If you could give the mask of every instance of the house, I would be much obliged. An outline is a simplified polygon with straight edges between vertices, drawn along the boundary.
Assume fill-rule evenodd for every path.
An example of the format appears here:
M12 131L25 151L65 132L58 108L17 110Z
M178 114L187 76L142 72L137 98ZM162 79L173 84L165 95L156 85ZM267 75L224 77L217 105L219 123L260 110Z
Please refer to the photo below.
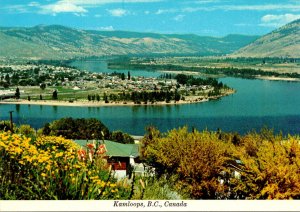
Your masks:
M107 140L103 142L107 151L106 153L107 159L108 164L112 166L112 169L116 178L123 178L132 174L133 169L139 156L139 145L135 144L124 144Z
M137 164L139 156L139 145L137 144L124 144L112 141L106 140L102 141L101 142L105 149L105 151L103 154L103 158L107 160L108 165L111 165L113 175L117 178L119 179L127 177L130 177L135 168L138 164ZM83 140L75 140L76 143L84 147L89 143L93 143L91 141Z

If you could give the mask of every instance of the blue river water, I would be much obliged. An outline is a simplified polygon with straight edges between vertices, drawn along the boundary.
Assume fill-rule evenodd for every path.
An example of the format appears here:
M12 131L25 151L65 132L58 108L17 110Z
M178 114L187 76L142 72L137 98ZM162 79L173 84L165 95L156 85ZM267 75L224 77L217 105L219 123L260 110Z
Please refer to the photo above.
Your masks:
M244 134L253 130L259 131L263 127L273 128L276 133L281 132L284 134L300 134L300 83L292 82L257 80L234 78L220 78L222 82L237 90L235 94L220 99L202 103L161 106L116 106L94 107L38 106L34 105L0 105L0 119L4 120L9 118L9 111L14 110L13 116L14 120L17 124L27 123L36 128L40 128L46 123L63 117L86 118L96 118L102 121L111 130L121 130L128 133L136 135L144 135L146 126L153 125L164 132L172 129L187 125L191 128L214 130L220 129L229 132L237 132ZM145 75L150 76L148 71L139 71L139 74L131 71L132 75Z

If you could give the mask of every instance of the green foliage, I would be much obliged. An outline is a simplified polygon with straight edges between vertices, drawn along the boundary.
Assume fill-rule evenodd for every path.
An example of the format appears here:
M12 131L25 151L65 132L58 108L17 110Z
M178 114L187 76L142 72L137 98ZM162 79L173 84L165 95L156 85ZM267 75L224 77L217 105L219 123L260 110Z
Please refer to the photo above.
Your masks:
M45 83L41 83L40 86L40 87L43 91L44 89L45 91L46 85Z
M129 199L130 187L127 181L122 180L117 182L111 175L109 167L103 159L101 155L93 154L89 151L82 150L72 141L59 137L38 137L34 142L24 136L20 136L16 134L4 133L0 133L0 199L11 200L76 200L99 199Z
M296 78L300 78L300 74L292 71L288 72L278 72L258 69L252 68L244 67L246 68L224 67L220 68L215 66L211 67L207 67L207 65L203 65L203 67L198 67L195 65L188 68L189 71L198 72L202 74L213 75L222 75L241 78L248 78L252 79L258 76L270 76L281 77ZM133 63L131 60L121 62L115 61L116 62L111 61L109 64L112 68L116 67L121 69L142 70L148 70L157 71L161 70L170 71L186 71L187 69L186 65L182 64L154 64L144 63L148 60L143 58L138 62ZM218 63L235 62L239 64L243 64L244 63L249 64L250 67L255 63L261 64L263 58L240 58L235 59L229 59L217 60L211 63ZM284 59L280 58L269 58L267 57L263 60L269 61L273 63L283 63L299 61L299 59L295 58ZM191 79L183 74L178 74L176 78L178 78L179 82L183 84L187 83Z
M0 131L7 131L5 132L9 131L12 131L10 123L10 121L0 121ZM16 127L16 126L14 123L13 126L14 130Z
M15 93L15 95L16 99L20 99L20 91L18 87L17 86Z
M34 138L36 133L35 134L35 129L34 129L29 125L22 125L19 127L18 128L16 132L19 134L23 135L27 137L29 137L33 139Z
M114 141L121 143L128 144L133 144L134 142L134 140L129 134L121 132L122 131L113 131L111 134L110 138L113 142Z
M83 57L103 56L105 51L102 45L110 47L109 55L132 54L151 54L156 55L161 53L161 55L172 54L178 55L183 54L199 54L203 55L220 54L226 54L238 49L248 44L257 38L256 36L245 36L237 35L235 39L228 39L228 37L218 38L204 36L190 35L164 35L152 33L142 33L118 31L105 32L86 30L78 30L62 26L53 25L51 26L40 26L29 28L1 28L0 39L2 46L0 54L1 57L8 57L31 58L35 57L47 59L58 59L57 65L61 59ZM145 48L145 44L144 37L149 37L155 39L160 39L163 41L158 45L148 43L149 48ZM127 43L117 43L112 37L119 39L126 38L130 41ZM174 43L174 39L181 40ZM138 40L141 45L135 42Z
M100 121L96 119L92 118L88 119L80 119L66 118L62 118L51 123L43 128L43 132L46 135L50 134L48 135L62 136L69 139L107 139L111 136L110 135L108 128Z
M213 199L218 198L218 192L226 190L226 187L222 186L218 179L222 171L226 171L226 162L229 158L229 149L225 144L225 143L219 140L217 134L206 131L201 133L195 130L191 133L188 132L186 127L180 129L171 131L162 137L157 130L151 129L142 141L146 148L142 152L144 157L157 168L159 172L178 175L178 181L174 182L176 187L180 190L186 193L190 193L192 198L196 198Z
M142 148L141 153L145 162L154 166L158 175L167 175L177 191L191 194L191 198L200 199L300 199L300 187L300 138L297 136L289 136L285 138L281 135L276 135L270 130L264 129L259 133L252 132L244 136L239 135L235 133L210 132L206 131L200 132L193 130L193 132L188 132L186 128L171 131L165 134L161 134L158 130L150 127L142 142ZM171 180L173 176L177 176L176 180Z
M52 94L52 98L53 100L57 100L58 98L58 94L57 90L54 90Z
M241 144L237 147L236 155L240 158L243 163L243 170L241 173L241 180L237 180L233 181L234 185L234 192L248 199L300 199L300 173L299 169L300 161L300 151L299 138L290 136L284 139L279 134L278 136L270 135L270 130L266 135L265 133L248 135L241 139Z
M166 90L166 91L160 90L162 91L150 91L152 92L147 91L143 91L139 92L135 91L131 92L124 92L116 94L111 94L108 96L105 92L103 98L107 104L109 101L131 101L135 103L136 104L141 104L142 102L146 104L149 102L153 103L156 102L162 102L166 101L168 104L171 100L178 101L181 99L181 95L178 91L174 91L176 92Z

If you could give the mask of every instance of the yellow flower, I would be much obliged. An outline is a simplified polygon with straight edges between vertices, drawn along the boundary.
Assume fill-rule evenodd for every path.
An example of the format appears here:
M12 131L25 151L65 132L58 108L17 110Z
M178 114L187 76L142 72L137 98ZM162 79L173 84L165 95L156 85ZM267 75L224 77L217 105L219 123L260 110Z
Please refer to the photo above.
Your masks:
M25 164L24 161L20 160L19 163L23 165Z
M45 167L48 171L49 171L51 167L49 164Z
M44 177L48 176L44 173L41 173L42 178L43 177Z
M59 152L61 153L56 153L55 155L55 159L56 158L63 156L63 152Z

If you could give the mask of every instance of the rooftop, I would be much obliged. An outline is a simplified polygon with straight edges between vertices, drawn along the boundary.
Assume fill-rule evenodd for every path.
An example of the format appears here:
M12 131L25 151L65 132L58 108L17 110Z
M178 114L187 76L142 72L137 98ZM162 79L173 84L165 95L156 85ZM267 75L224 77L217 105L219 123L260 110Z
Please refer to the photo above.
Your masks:
M112 141L106 140L104 140L104 142L106 149L107 150L106 155L112 157L130 157L130 156L134 157L138 157L139 155L139 145L137 144L124 144ZM91 141L83 140L74 140L76 143L82 146L86 146L87 143L91 143Z

